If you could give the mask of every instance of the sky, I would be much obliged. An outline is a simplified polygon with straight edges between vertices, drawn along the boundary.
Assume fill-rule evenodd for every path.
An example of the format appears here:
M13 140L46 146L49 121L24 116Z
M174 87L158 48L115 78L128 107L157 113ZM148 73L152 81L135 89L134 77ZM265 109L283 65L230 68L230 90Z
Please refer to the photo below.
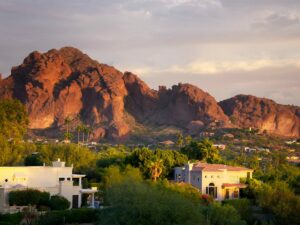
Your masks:
M0 72L4 78L10 74L11 67L21 64L24 58L31 52L35 50L45 52L54 48L58 49L65 46L72 46L78 48L91 57L102 63L110 64L123 72L130 71L136 74L152 88L157 89L160 84L169 87L180 82L194 84L215 97L218 101L240 94L249 94L261 97L270 98L282 104L289 104L300 105L300 0L294 0L62 0L0 0Z

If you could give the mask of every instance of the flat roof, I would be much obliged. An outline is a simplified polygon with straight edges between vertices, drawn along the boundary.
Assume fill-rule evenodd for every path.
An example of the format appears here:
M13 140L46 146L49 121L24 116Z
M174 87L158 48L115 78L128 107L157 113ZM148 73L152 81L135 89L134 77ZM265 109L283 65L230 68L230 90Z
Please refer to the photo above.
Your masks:
M81 193L85 193L89 194L90 193L95 193L99 191L96 189L81 189L80 191Z
M199 162L200 163L195 163L192 170L205 171L219 172L223 172L224 170L231 171L252 171L254 170L245 167L233 166L226 165L222 164L211 164Z
M87 175L77 174L72 174L72 177L75 178L81 178L86 176Z

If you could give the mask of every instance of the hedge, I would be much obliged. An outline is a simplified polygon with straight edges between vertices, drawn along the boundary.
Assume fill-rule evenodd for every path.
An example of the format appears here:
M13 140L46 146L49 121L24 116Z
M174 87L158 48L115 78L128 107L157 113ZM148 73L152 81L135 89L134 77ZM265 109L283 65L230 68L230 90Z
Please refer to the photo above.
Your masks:
M52 211L48 212L40 217L38 223L38 225L63 225L66 223L92 223L96 221L97 219L97 213L98 211L94 209L83 208L81 209L75 209L60 211Z
M69 208L70 206L70 202L65 198L61 196L55 195L56 196L51 196L50 203L49 201L49 205L51 209L52 210L65 210Z
M21 221L23 217L21 213L17 213L13 214L3 214L5 215L0 214L0 225L13 225L20 224Z
M12 205L22 206L33 205L39 206L40 205L47 205L49 201L50 197L50 194L47 192L42 192L38 190L32 189L28 189L24 190L20 190L12 191L9 193L9 204Z

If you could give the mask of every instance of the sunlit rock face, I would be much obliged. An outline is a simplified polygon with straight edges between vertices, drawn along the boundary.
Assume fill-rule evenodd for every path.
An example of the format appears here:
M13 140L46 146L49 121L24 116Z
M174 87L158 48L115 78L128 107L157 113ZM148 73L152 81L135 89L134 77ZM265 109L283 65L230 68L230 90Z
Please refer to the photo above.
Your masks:
M228 125L228 118L223 111L214 98L197 87L189 84L181 84L175 85L170 89L161 86L157 92L151 89L141 80L136 75L127 72L124 76L125 85L127 89L128 93L125 107L128 112L136 118L139 122L143 123L147 122L156 125L171 125L183 128L187 128L192 121L197 121L202 124L202 128L206 125L208 125L215 120L222 121L222 126Z
M75 48L66 47L59 50L51 50L46 53L42 54L38 52L34 52L24 59L24 63L12 69L11 76L1 82L1 85L6 87L7 91L2 91L2 96L9 97L14 97L19 99L26 104L29 116L31 129L60 128L63 126L67 117L78 123L81 121L95 127L95 131L102 132L93 136L100 137L105 135L117 137L126 135L129 131L127 124L123 122L124 106L124 97L127 93L123 80L123 74L112 67L96 62ZM106 134L102 133L109 132Z
M247 128L249 127L258 128L261 132L266 131L270 133L282 136L293 137L300 137L300 107L285 105L278 104L270 99L260 98L254 96L246 95L239 95L232 98L220 102L220 106L222 107L224 111L227 115L235 120L235 124L239 127Z
M299 107L279 105L270 100L257 98L252 96L237 96L219 103L209 94L195 86L188 84L181 84L175 85L169 89L163 86L156 90L151 89L137 76L129 72L122 73L113 67L99 63L77 49L70 47L65 47L58 50L53 49L45 53L33 52L26 57L22 64L13 68L10 77L0 80L0 98L17 98L25 104L29 115L31 129L55 134L66 129L65 119L68 118L72 121L69 126L70 130L74 131L76 126L80 123L85 123L94 129L90 135L93 140L98 140L102 138L108 138L116 140L125 140L137 127L151 129L168 126L177 128L196 135L203 129L209 127L255 127L275 134L287 136L299 136L299 120L300 112ZM236 117L236 124L230 123L229 117Z

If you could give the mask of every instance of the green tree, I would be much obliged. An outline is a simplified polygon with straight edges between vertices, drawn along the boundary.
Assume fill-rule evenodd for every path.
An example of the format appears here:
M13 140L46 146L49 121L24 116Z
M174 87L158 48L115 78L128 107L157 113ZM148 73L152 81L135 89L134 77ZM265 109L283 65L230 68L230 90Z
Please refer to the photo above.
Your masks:
M205 224L203 215L198 204L185 197L180 193L164 188L156 183L151 184L143 181L142 180L138 169L127 168L123 173L114 166L114 170L107 169L107 179L110 183L105 190L105 198L109 207L100 211L98 224L105 225L113 225L117 224L130 225L138 224L149 225L157 224L158 225L169 225L173 224L188 225L192 225Z
M189 145L192 141L193 140L191 136L189 135L185 137L184 140L184 145Z
M170 177L170 175L172 175L174 167L176 166L180 166L187 162L187 157L183 154L177 151L171 150L162 150L158 149L154 151L151 150L147 148L136 148L131 154L127 156L125 160L125 164L129 164L133 166L134 167L138 167L142 173L146 178L151 178L151 169L150 171L151 166L149 165L153 165L153 161L159 161L161 160L160 164L162 164L162 170L160 174L160 178Z
M183 133L179 133L178 135L177 133L177 139L176 144L178 148L182 148L184 143L184 138L182 134Z
M82 130L82 125L80 124L76 127L77 137L77 141L78 145L80 141L80 133Z
M163 164L163 160L157 157L158 156L153 156L151 160L147 162L147 165L146 165L149 170L150 174L150 177L155 183L157 180L160 176L162 174L164 165Z
M27 166L41 166L43 165L42 156L40 154L36 153L37 154L32 154L26 157L24 161L24 165Z
M64 121L64 122L66 126L66 132L64 136L64 139L65 137L67 141L68 139L69 141L70 137L69 127L72 120L71 119L69 116L67 116Z
M213 146L213 143L207 139L205 139L199 142L193 141L191 141L190 144L182 148L181 151L182 153L187 155L189 159L202 160L203 160L209 163L215 163L220 162L221 158L219 154L219 152L217 148Z
M70 202L65 198L61 196L55 195L56 196L51 196L50 201L50 208L53 210L65 210L69 208L70 206Z
M27 130L27 129L29 122L27 114L25 107L20 101L16 100L0 100L0 136L1 136L7 139L19 139L23 137Z
M90 135L93 131L93 128L91 126L87 126L86 130L87 138L87 143L90 139Z
M232 206L228 205L221 206L221 204L219 203L215 203L211 205L204 209L204 213L206 214L207 222L206 224L213 225L246 225L246 221L241 220L240 216L236 210Z
M245 198L240 198L242 199L238 199L228 200L224 201L224 204L227 204L232 206L236 209L240 216L243 220L247 221L248 224L253 224L253 220L252 209L251 201L249 199Z
M112 165L120 165L124 164L125 160L126 157L128 153L126 149L110 148L100 151L98 155L99 159L97 162L97 166L100 168L104 168L108 167Z
M64 133L64 136L65 140L72 140L73 138L73 134L69 132L65 132L67 133Z
M281 225L287 224L294 225L299 224L300 218L299 212L300 210L300 198L293 193L285 182L281 182L277 181L271 185L269 184L264 184L259 188L255 190L256 199L260 207L261 207L267 211L274 214L276 220L276 224L283 224Z

